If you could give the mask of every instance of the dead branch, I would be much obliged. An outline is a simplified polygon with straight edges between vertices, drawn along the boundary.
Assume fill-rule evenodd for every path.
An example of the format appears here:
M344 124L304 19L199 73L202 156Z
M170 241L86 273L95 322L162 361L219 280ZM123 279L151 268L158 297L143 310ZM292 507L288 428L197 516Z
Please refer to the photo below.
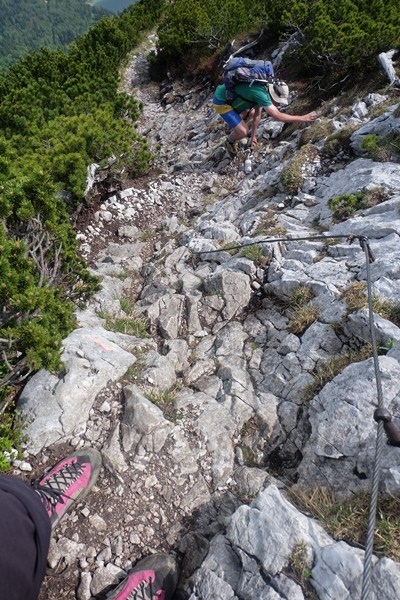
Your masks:
M264 33L264 29L263 31L262 29L259 35L256 39L249 43L241 47L237 50L233 52L225 62L223 66L225 67L229 60L236 56L253 47L259 43ZM231 40L233 41L229 43L232 48L235 40Z

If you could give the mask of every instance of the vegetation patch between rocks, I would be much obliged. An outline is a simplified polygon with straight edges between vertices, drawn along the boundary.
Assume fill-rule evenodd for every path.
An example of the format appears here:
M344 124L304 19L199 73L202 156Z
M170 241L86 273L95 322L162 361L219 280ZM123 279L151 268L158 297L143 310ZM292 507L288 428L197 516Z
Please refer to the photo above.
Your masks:
M342 540L353 546L364 548L367 532L370 495L366 493L359 493L346 500L338 502L331 492L318 488L308 492L302 491L294 487L289 492L291 498L298 506L311 512L313 516L319 519L324 527L332 536L336 540ZM398 533L400 525L400 499L396 497L379 495L375 527L374 552L379 556L386 556L396 561L400 561L400 543Z
M368 359L372 356L372 348L370 344L365 344L359 351L348 351L335 356L328 360L323 362L312 374L314 379L303 391L303 400L307 402L313 399L322 389L328 382L333 380L338 374L342 372L344 368L350 364Z

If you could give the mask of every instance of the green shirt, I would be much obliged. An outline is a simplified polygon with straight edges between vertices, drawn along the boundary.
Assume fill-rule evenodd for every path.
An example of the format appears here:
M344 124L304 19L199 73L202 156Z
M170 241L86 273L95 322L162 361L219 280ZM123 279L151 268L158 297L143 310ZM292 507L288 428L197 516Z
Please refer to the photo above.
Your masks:
M251 86L247 83L242 83L235 86L235 93L237 95L231 104L234 109L239 113L255 106L262 107L267 107L273 105L269 94L263 85L255 83ZM218 86L215 92L215 98L221 102L226 102L226 92L225 85L223 84Z

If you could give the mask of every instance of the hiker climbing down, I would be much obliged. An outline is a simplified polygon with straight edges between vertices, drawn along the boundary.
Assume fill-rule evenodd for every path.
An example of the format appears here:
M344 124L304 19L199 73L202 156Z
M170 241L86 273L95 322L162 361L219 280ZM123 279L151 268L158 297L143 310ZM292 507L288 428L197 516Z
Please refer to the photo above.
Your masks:
M278 106L288 104L289 89L286 83L279 81L264 83L255 81L251 83L240 83L235 86L233 101L227 101L226 85L222 84L217 87L213 99L213 105L216 111L232 129L227 141L226 147L230 154L236 154L234 143L249 136L249 125L251 124L250 148L256 143L256 132L264 109L267 114L275 120L287 123L294 122L312 122L318 117L314 111L303 115L291 115L280 112Z

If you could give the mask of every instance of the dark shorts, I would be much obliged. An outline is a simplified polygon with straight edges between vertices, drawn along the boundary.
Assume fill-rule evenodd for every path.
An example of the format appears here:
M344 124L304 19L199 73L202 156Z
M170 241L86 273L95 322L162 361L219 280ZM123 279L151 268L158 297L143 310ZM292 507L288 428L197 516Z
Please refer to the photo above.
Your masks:
M213 101L213 106L216 111L231 128L235 128L242 120L241 116L233 109L233 107L218 100L214 96Z
M17 478L0 474L0 597L9 600L36 600L45 574L51 531L50 521L39 497L33 489Z

